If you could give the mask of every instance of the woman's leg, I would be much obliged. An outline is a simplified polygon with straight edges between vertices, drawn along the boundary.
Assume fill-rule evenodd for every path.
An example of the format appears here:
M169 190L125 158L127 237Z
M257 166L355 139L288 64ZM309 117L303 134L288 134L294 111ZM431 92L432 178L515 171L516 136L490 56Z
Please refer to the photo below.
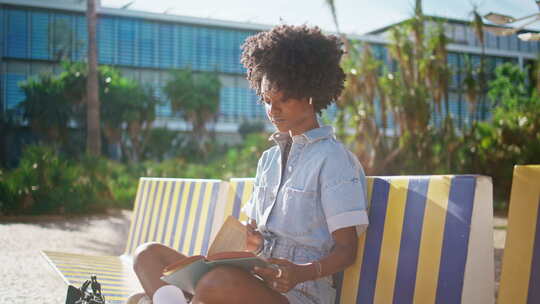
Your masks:
M163 286L168 285L160 279L164 267L181 259L185 258L185 256L179 252L173 249L158 243L147 243L138 247L134 255L133 266L135 272L146 294L151 298L152 298L156 290Z
M225 266L221 266L212 270L203 276L198 283L195 291L195 295L191 303L194 304L242 304L246 303L269 304L288 304L289 302L285 296L271 289L262 281L245 271L237 268Z

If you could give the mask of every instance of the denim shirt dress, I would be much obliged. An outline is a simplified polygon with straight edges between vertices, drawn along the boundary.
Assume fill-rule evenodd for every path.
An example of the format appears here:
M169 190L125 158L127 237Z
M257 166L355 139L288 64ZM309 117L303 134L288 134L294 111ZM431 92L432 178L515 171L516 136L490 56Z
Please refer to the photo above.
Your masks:
M276 132L269 138L278 144L265 151L259 160L252 197L243 209L250 219L255 220L264 238L263 256L286 259L299 264L316 261L328 255L334 246L332 232L342 228L355 226L358 233L364 232L368 224L366 208L366 184L364 172L356 157L335 138L332 126L323 126L295 136L291 139L289 134ZM332 275L313 281L309 281L299 284L285 295L291 304L306 303L312 304L335 303L335 290L332 285ZM282 168L283 151L288 141L292 141L285 168Z

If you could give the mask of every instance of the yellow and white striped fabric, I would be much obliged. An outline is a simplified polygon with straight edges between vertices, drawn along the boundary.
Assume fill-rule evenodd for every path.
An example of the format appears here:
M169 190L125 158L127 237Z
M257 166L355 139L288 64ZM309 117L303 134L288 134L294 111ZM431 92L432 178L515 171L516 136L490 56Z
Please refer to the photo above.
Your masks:
M359 237L359 248L355 264L339 276L337 304L374 303L494 303L494 273L492 221L492 186L490 178L482 176L397 176L393 177L368 177L368 198L370 225L366 233ZM253 179L232 179L231 183L237 194L229 193L234 199L233 209L237 211L248 201L253 184Z
M233 216L241 221L246 221L247 217L241 210L242 208L247 202L251 197L253 191L254 185L254 178L231 178L229 184L229 189L227 198L225 214L229 214Z
M64 280L66 284L70 284L79 287L93 274L97 275L98 281L101 285L103 294L107 302L113 304L120 303L124 303L130 294L143 291L132 269L130 260L117 256L95 256L67 253L46 251L42 251L43 256L48 261Z
M525 165L514 167L508 218L508 227L504 252L498 301L501 304L512 304L516 303L531 304L540 303L540 165Z
M93 274L97 275L98 281L102 283L102 289L107 300L112 303L123 302L129 294L142 290L132 270L131 257L138 245L148 242L159 242L180 251L187 255L206 254L210 241L221 225L224 218L222 198L226 195L227 183L217 180L178 179L156 178L141 178L139 184L128 238L124 256L92 256L57 252L43 251L44 256L62 276L67 283L79 286Z

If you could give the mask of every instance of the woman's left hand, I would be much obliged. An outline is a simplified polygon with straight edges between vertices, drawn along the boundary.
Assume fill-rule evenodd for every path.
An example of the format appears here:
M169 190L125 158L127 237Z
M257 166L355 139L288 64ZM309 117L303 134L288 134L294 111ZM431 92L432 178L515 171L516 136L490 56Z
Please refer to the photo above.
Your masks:
M281 293L285 293L291 290L298 284L302 282L300 275L302 271L302 265L295 264L288 260L283 259L269 258L268 261L278 267L257 268L253 271L263 278L266 283L273 289Z

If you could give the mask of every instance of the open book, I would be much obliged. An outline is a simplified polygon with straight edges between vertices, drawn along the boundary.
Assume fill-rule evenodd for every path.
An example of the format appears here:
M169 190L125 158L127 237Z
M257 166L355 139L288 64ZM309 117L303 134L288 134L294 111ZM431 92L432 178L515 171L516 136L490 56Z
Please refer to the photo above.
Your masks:
M162 280L170 284L177 286L183 290L193 294L196 286L200 278L214 267L225 265L239 267L249 271L255 266L264 267L270 265L265 259L245 250L247 228L232 216L229 216L217 234L209 249L207 257L199 255L188 257L166 266L163 270Z

